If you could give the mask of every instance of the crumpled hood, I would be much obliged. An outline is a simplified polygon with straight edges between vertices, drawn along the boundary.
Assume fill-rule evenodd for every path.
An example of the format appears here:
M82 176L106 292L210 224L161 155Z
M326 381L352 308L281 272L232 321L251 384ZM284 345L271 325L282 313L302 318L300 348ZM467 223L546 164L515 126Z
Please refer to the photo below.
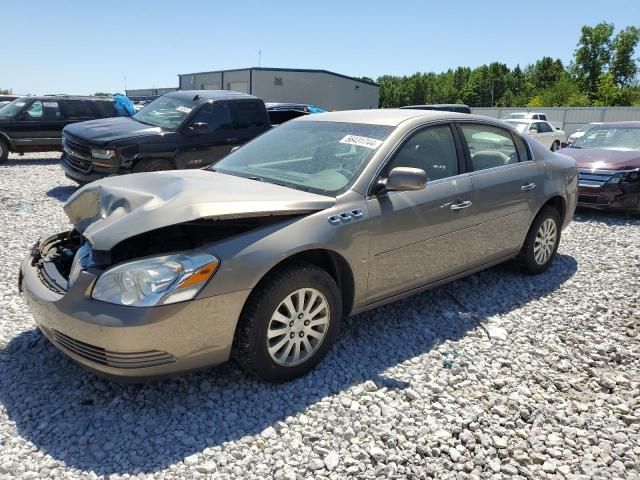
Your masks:
M183 170L144 173L108 178L91 183L75 192L64 205L64 210L76 229L88 239L95 250L109 250L126 238L163 227L199 219L216 219L301 213L323 210L335 205L335 198L301 191L281 186L204 170Z
M569 147L558 151L575 159L579 168L584 168L613 170L633 168L640 168L640 152L636 151L629 151L602 149L587 149L573 148Z
M147 125L127 117L115 117L81 122L72 124L65 127L64 132L91 142L98 144L104 144L122 139L147 135L162 135L165 133L161 128Z

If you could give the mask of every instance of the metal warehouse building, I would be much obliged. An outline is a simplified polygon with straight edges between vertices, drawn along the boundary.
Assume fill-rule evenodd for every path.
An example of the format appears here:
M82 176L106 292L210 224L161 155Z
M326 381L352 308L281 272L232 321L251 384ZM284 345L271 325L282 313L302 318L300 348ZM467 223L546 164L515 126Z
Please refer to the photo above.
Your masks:
M203 89L220 90L232 90L252 94L268 102L306 103L315 105L326 110L370 109L378 107L379 93L379 84L324 70L268 68L255 67L243 69L179 74L179 90Z

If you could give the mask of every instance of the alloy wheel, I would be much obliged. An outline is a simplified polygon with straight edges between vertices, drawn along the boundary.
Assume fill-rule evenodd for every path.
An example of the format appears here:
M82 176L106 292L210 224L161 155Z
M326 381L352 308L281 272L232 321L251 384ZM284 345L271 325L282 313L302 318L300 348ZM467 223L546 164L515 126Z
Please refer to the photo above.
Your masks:
M297 290L290 294L280 303L271 316L267 331L267 348L270 356L275 363L285 366L293 366L301 364L312 356L320 347L328 330L331 315L328 302L324 295L318 290L311 288L304 288Z
M546 218L540 226L536 235L534 245L534 257L537 264L543 265L549 261L555 249L558 233L556 222L551 218Z

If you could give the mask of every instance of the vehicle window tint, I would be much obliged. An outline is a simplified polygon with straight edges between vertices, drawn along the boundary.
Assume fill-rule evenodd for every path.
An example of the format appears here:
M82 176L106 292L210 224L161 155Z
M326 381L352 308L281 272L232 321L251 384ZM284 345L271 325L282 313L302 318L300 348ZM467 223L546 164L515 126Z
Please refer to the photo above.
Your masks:
M43 115L43 106L41 101L34 101L31 105L25 112L25 117L28 119L41 119Z
M553 132L553 129L548 123L544 122L539 122L539 132L544 133Z
M113 117L117 115L114 105L112 101L96 101L92 103L94 109L98 111L99 116L104 117Z
M395 167L409 167L421 169L425 171L429 180L436 180L453 176L459 173L456 150L452 133L449 126L441 126L423 129L408 139L385 168L387 173Z
M193 123L202 122L207 123L211 132L226 130L229 130L233 128L231 114L227 103L209 103L202 106L198 111L193 119Z
M257 102L235 102L233 105L236 115L236 120L237 128L241 129L245 128L258 127L264 126L265 122L264 116L262 110Z
M487 125L462 125L461 130L471 156L471 161L474 172L475 171L507 165L518 162L518 155L510 132L498 127Z
M65 114L68 118L85 118L91 116L90 112L84 102L80 100L63 100L63 106Z
M43 102L43 114L42 118L45 120L59 120L61 117L61 115L58 101L52 101L48 100Z
M530 124L529 128L530 132L532 129L534 132L535 133L539 133L541 132L540 127L540 122L534 122Z

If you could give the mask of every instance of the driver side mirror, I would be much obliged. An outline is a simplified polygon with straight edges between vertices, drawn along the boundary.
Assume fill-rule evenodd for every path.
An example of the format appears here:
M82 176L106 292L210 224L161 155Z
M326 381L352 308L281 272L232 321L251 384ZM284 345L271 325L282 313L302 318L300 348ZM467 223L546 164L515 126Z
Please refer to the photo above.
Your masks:
M192 125L187 128L187 133L190 135L195 135L207 133L209 132L209 125L205 122L194 122Z
M425 171L421 169L408 167L394 167L389 173L387 178L378 180L378 193L385 191L409 191L420 190L424 188L428 179Z

